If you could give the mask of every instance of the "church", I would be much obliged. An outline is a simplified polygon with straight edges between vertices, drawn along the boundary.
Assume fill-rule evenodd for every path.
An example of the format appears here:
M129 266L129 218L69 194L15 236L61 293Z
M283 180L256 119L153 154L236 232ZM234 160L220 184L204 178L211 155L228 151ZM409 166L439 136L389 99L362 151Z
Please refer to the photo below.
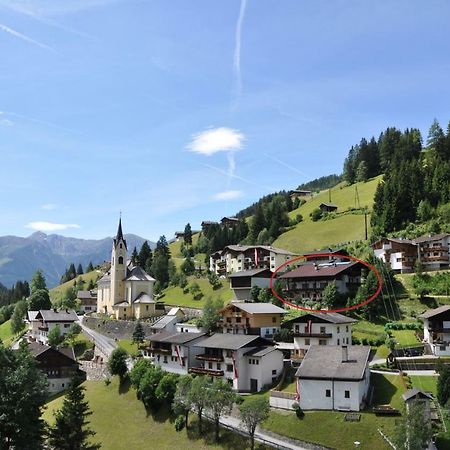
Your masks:
M153 287L156 280L145 272L141 267L133 265L132 262L127 260L127 245L123 235L121 220L120 218L116 236L113 240L111 260L111 268L98 282L97 312L115 316L116 319L130 320L135 319L141 319L161 314L165 311L156 308L156 302L153 298Z

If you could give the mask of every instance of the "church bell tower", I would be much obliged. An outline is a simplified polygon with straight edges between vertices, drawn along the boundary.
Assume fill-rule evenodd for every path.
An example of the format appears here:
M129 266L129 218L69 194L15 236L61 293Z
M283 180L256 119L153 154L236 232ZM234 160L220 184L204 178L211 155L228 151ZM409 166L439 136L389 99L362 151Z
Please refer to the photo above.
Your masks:
M113 242L111 260L111 295L112 305L125 301L125 282L127 266L127 247L126 242L123 236L121 218L120 218L116 236Z

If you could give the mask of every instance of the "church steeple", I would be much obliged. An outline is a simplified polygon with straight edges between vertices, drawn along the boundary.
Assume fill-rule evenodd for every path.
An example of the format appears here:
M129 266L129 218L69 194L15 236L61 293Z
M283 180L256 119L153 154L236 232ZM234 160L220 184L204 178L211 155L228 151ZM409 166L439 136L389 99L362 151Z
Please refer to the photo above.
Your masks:
M114 246L117 246L121 240L127 249L126 242L123 236L121 220L121 216L120 215L119 222L116 237L114 240Z

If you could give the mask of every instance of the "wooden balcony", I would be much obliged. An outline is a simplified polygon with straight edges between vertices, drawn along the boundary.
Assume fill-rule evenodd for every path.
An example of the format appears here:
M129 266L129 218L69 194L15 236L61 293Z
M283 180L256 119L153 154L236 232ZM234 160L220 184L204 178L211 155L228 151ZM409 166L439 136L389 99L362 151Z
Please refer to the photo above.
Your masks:
M49 329L49 328L44 326L40 326L37 328L41 331L46 331L46 333Z
M152 353L156 354L160 354L167 355L172 353L171 347L170 349L165 348L161 348L155 347L156 348L150 347L149 350Z
M223 355L211 354L200 354L195 357L198 360L206 361L221 362L224 360Z
M225 374L223 370L217 370L209 369L198 367L193 367L188 370L189 373L196 374L212 376L221 377Z
M329 333L312 333L298 332L294 332L293 335L294 337L313 338L331 338L333 334Z

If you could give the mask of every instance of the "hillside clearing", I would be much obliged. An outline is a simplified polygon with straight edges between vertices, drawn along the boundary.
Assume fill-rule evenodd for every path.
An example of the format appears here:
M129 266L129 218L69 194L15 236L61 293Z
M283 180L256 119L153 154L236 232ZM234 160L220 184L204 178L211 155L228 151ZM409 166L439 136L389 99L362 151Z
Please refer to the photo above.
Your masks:
M0 338L5 346L9 346L12 342L14 340L14 336L11 330L11 319L7 321L0 325Z
M247 448L245 438L221 430L222 439L220 443L216 444L212 442L212 432L206 432L199 439L195 422L188 428L176 433L174 427L174 416L169 415L164 407L153 414L145 410L143 403L136 398L136 393L133 389L126 386L119 388L118 380L114 376L111 383L108 387L102 382L90 381L84 382L86 398L93 413L89 418L91 428L97 433L92 442L100 442L103 449L112 450L126 450L181 449L185 450L208 449L224 449L239 448L243 450ZM53 423L53 411L61 407L63 400L62 396L49 402L43 416L47 422Z
M52 302L60 300L64 298L66 290L73 287L76 280L80 277L86 284L86 290L88 284L91 280L95 283L97 279L101 277L103 273L99 270L96 270L83 274L74 279L60 285L49 290L50 298Z

